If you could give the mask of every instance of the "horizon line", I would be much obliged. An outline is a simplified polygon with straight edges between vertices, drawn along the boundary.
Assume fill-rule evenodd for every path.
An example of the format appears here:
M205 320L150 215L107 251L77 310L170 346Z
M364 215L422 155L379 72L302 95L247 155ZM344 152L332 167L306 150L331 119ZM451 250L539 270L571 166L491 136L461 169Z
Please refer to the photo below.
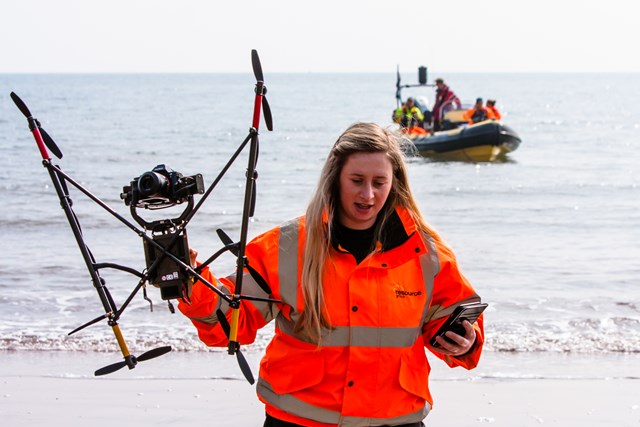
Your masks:
M159 75L176 74L253 74L252 71L0 71L0 75L15 75L19 74L40 75L49 75L53 74L68 75L84 75L91 74L95 75L116 74L134 74L144 75L155 74ZM587 71L584 70L580 71L439 71L435 74L640 74L640 71ZM264 74L372 74L388 74L395 75L397 71L292 71L272 71ZM408 70L400 74L406 74L410 73Z

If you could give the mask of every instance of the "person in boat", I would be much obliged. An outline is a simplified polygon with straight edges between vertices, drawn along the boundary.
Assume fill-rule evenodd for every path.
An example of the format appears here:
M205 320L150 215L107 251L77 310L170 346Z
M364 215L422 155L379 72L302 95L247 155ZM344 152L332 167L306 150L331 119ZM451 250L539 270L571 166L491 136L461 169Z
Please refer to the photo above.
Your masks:
M403 105L395 110L393 117L394 122L400 124L402 127L407 129L421 126L424 119L423 115L419 108L415 104L414 98L409 97Z
M495 105L497 101L489 99L486 102L486 108L492 113L493 117L497 120L501 120L501 115L499 111Z
M246 247L247 261L271 290L266 293L249 271L243 275L243 293L276 299L280 302L243 301L240 307L238 341L242 344L253 343L258 329L275 319L275 332L261 362L257 390L258 398L267 406L264 427L303 426L421 426L433 403L428 383L430 368L425 353L425 347L451 367L475 368L479 360L484 340L482 316L473 324L464 321L464 336L448 332L452 342L438 339L442 349L433 348L429 341L451 312L462 303L481 299L460 271L453 252L438 233L425 221L410 189L402 144L406 142L402 135L370 123L356 123L344 131L333 145L326 160L315 192L304 215L266 232L253 239ZM195 282L190 303L179 301L179 310L192 320L202 341L210 346L226 346L228 340L218 321L218 308L228 316L228 304L200 282ZM235 274L217 281L227 292L234 293ZM202 273L215 280L206 267Z
M464 117L470 125L476 123L490 119L494 118L493 114L490 110L483 106L483 98L477 98L474 106L465 112Z
M437 89L436 90L436 95L434 105L432 109L433 125L433 131L437 131L441 130L444 113L455 106L456 109L460 109L462 104L460 100L450 88L444 82L443 78L437 78L435 81Z

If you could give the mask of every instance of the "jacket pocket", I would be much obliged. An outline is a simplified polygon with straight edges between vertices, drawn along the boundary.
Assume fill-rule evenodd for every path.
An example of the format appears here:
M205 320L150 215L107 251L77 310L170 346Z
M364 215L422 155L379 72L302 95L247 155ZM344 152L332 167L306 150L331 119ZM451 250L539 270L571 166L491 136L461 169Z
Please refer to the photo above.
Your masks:
M261 377L270 384L274 392L278 394L288 394L297 391L309 388L320 383L324 376L324 358L322 354L316 350L312 352L306 352L293 355L290 354L283 358L277 359L268 356L263 359Z
M401 361L399 377L399 381L401 386L405 391L431 402L431 397L428 385L428 377L430 372L430 368L426 356L423 355L422 359L418 358L415 353L406 353L401 356Z

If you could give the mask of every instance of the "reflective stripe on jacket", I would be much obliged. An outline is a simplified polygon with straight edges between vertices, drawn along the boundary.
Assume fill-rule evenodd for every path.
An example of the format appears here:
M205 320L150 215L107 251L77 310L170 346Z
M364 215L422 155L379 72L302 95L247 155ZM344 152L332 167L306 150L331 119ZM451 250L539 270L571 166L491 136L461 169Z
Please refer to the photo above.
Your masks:
M425 353L426 343L449 314L461 303L480 300L458 269L453 253L434 232L419 233L407 210L398 208L397 213L408 237L405 242L389 250L371 254L358 265L351 254L332 248L324 272L324 292L330 329L323 330L323 338L319 344L312 343L294 327L304 306L300 283L305 235L304 218L297 219L255 238L246 248L249 261L271 287L272 297L281 300L281 305L244 300L242 306L239 341L244 344L252 342L258 328L276 318L275 333L261 362L257 393L271 415L282 420L309 426L357 426L405 424L422 421L431 409L432 400L428 385L429 366ZM180 310L193 320L201 339L208 345L226 345L226 339L215 316L219 298L200 283L194 285L191 305L179 304ZM483 343L482 317L476 326L477 340L470 353L460 358L450 358L434 352L449 365L471 369L477 364ZM247 273L243 280L243 294L265 295ZM233 288L233 278L220 280L228 287Z

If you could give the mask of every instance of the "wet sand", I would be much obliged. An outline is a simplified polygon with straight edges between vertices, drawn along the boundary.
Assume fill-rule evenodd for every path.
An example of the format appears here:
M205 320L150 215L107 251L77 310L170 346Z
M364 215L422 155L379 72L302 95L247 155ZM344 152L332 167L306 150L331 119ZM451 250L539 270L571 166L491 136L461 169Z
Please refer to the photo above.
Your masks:
M112 361L113 354L95 353L42 352L0 352L0 418L4 426L78 425L105 426L119 425L151 426L164 425L261 426L264 418L264 408L255 395L255 388L242 379L232 357L203 353L199 354L177 353L140 364L133 370L124 369L106 377L93 377L92 371ZM640 426L640 378L630 376L577 378L570 375L560 375L556 378L490 378L474 377L462 371L436 368L431 381L431 388L436 400L433 410L426 420L426 426L471 426L485 423L500 426L537 426L541 425L584 426ZM249 357L254 368L258 357Z

